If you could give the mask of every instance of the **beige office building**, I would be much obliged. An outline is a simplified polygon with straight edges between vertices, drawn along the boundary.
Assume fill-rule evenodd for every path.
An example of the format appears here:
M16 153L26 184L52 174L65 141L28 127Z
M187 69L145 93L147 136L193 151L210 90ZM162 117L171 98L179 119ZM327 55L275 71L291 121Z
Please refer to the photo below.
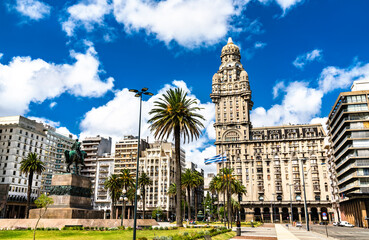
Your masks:
M218 71L213 75L211 100L215 103L216 117L215 129L216 133L216 146L218 154L224 153L228 156L227 166L233 168L235 177L243 183L247 190L247 194L242 197L241 206L241 219L279 222L284 221L291 221L290 215L292 202L293 221L305 221L302 171L304 172L308 213L311 221L321 221L323 212L327 213L330 221L332 217L331 199L328 181L326 159L326 152L324 145L325 132L320 124L304 125L290 125L254 128L250 120L250 112L252 108L251 93L248 74L244 69L240 61L241 57L239 48L229 39L227 45L221 50L221 64ZM219 164L218 169L224 166Z
M354 81L351 92L342 92L338 97L328 117L329 140L331 145L329 162L331 167L331 182L333 190L333 203L336 210L339 210L340 215L338 220L347 221L356 226L363 227L368 227L369 215L369 113L369 81L367 80Z

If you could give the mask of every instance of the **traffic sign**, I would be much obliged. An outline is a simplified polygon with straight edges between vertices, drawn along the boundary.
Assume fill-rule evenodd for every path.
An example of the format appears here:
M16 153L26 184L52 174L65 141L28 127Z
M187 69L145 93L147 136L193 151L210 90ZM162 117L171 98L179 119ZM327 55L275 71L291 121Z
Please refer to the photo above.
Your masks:
M327 213L325 212L323 212L322 215L323 220L327 220Z

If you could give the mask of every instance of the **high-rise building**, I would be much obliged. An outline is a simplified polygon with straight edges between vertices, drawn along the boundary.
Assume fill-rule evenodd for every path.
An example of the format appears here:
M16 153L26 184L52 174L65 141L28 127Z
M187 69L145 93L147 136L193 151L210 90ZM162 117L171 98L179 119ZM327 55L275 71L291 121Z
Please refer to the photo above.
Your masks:
M107 155L100 157L97 160L96 173L96 181L94 193L94 200L93 202L94 206L93 206L95 210L104 210L104 218L110 218L112 205L111 196L108 191L105 187L105 182L113 173L114 175L114 156L109 155L105 154Z
M222 48L221 55L221 64L218 70L214 75L212 81L212 92L210 96L215 105L216 150L218 154L226 154L228 161L224 164L218 166L218 170L225 165L233 169L235 178L242 182L248 194L241 196L241 219L271 221L291 221L290 215L292 211L294 220L305 220L303 185L303 176L305 181L307 206L310 220L315 221L321 221L323 213L327 213L330 221L334 212L331 208L324 143L325 132L320 124L271 126L272 127L253 127L250 118L250 111L253 105L248 75L240 61L241 57L239 48L229 39L227 45Z
M47 125L44 125L45 128L44 131L46 133L45 144L44 143L45 154L44 159L45 171L42 172L41 189L41 193L47 193L50 191L52 176L57 173L66 173L66 165L64 153L65 150L71 150L71 146L73 145L74 141L73 136L70 134L67 136L57 133L55 128Z
M174 144L167 142L158 141L154 143L150 143L148 147L142 152L140 159L140 169L139 174L144 172L152 179L152 185L146 187L146 204L145 209L147 215L151 216L152 211L159 207L166 214L166 218L174 219L175 209L175 198L167 194L171 183L175 183L176 168L175 167L175 156L176 154ZM185 151L181 148L180 156L181 164L183 170L185 162ZM143 211L143 202L139 200L138 207L138 211Z
M369 215L369 111L368 107L369 89L369 80L354 81L351 92L344 92L340 93L329 115L327 124L329 132L330 150L329 160L331 173L331 182L334 196L333 203L336 209L339 210L340 216L338 220L345 220L356 226L363 227L368 227L368 222L366 219Z
M137 155L138 141L138 137L129 135L128 136L124 136L124 138L116 143L115 146L115 166L114 170L116 174L118 174L124 169L129 169L134 177L135 177L136 168L137 164ZM148 146L148 144L146 140L141 139L140 146L140 151L141 151L145 150Z
M37 122L21 116L11 116L7 117L0 117L0 184L9 184L9 189L8 196L6 205L7 205L5 216L12 218L16 217L20 218L24 217L27 194L28 182L28 176L20 173L21 161L27 157L28 153L36 153L44 164L45 168L41 175L35 173L33 179L33 184L31 192L31 201L37 198L41 192L48 192L52 176L55 173L65 171L64 156L63 151L70 148L73 141L72 136L65 136L56 132L55 128L42 123Z
M81 169L81 175L87 177L91 180L92 186L92 196L94 196L95 192L95 185L96 177L97 161L99 157L104 156L104 154L110 154L111 152L111 145L112 141L111 137L107 138L102 137L98 135L95 137L86 137L82 142L81 146L81 150L85 151L87 155L84 160L85 165L86 166Z

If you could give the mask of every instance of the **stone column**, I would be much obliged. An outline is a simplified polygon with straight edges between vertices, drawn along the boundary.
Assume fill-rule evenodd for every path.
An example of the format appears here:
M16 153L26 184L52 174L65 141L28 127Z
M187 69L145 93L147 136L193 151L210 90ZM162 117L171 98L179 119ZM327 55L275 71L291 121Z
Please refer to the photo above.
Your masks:
M322 220L322 210L319 206L319 208L317 208L318 212L318 217L320 223Z
M280 206L279 210L279 214L280 222L282 222L283 218L282 213L282 209Z
M302 220L302 212L298 212L299 218L299 222L303 221Z

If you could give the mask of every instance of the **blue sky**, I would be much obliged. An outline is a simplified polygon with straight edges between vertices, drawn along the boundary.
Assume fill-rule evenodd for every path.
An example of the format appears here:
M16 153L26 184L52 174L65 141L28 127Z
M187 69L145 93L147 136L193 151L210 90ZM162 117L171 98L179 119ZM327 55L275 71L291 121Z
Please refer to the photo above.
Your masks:
M251 115L254 127L296 123L324 122L339 92L349 90L353 80L369 78L369 0L255 0L250 1L234 0L170 0L164 1L144 0L87 0L65 1L43 0L5 0L0 2L0 116L23 115L47 122L63 133L70 132L81 137L92 135L112 136L115 141L127 134L137 135L138 101L126 89L147 87L156 95L144 103L144 122L149 118L147 113L161 93L172 86L180 86L189 91L190 96L197 98L203 108L202 112L206 117L204 135L197 141L186 145L187 159L201 163L203 158L215 154L213 126L214 116L214 107L209 97L212 77L220 65L220 50L230 36L241 49L242 63L249 76L254 106ZM143 136L152 136L144 123ZM214 169L207 167L207 172Z

